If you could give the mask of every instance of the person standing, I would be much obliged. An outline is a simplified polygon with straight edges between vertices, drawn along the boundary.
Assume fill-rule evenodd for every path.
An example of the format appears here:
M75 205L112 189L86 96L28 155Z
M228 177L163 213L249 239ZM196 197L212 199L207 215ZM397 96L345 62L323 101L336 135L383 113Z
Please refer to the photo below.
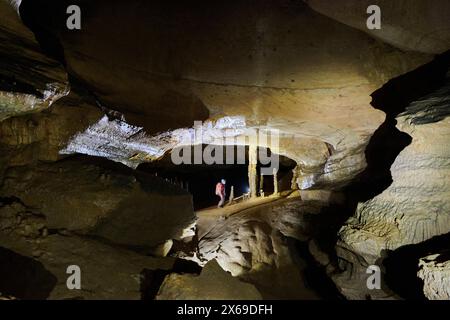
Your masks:
M220 197L220 200L218 204L218 208L220 208L224 206L225 200L225 194L226 196L225 189L226 180L221 178L221 181L217 183L216 188L216 195Z

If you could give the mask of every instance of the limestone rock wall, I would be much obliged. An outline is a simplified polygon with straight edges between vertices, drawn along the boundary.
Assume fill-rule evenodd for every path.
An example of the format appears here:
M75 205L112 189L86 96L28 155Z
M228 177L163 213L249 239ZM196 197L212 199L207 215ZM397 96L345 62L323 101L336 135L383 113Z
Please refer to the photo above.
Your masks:
M1 192L2 197L16 197L28 207L32 207L46 217L46 229L60 229L98 236L118 244L149 247L156 246L170 239L186 236L188 230L195 221L191 195L184 191L158 178L130 172L127 168L115 167L108 167L108 163L101 161L97 164L92 158L73 158L54 163L10 168L6 172Z
M171 5L164 1L151 2L136 0L130 2L97 0L80 2L83 11L96 13L84 15L82 30L73 32L66 29L62 18L67 1L60 1L46 12L39 8L49 0L24 1L21 6L22 17L42 37L56 36L63 49L68 72L92 91L104 105L123 113L130 124L144 128L148 134L183 127L191 127L194 120L213 120L225 116L243 116L249 127L267 127L287 136L283 154L298 162L299 187L305 188L344 185L365 168L363 151L371 135L383 121L384 114L370 106L370 93L390 78L408 71L429 60L430 55L411 52L404 52L374 39L367 35L315 12L302 2L283 1L279 2L266 1L216 2L197 0L189 4L180 0Z
M448 140L450 133L450 82L447 73L447 82L438 90L412 103L397 118L397 128L411 136L412 141L397 157L390 169L393 181L387 189L372 199L359 203L355 215L349 219L339 232L338 255L344 265L345 273L334 278L350 298L364 298L366 294L384 297L393 295L386 286L380 291L369 291L365 285L366 269L371 264L382 265L383 259L389 251L406 245L420 243L433 237L450 232L450 147ZM360 287L359 291L354 289Z
M10 118L0 122L0 185L2 180L4 171L10 167L28 165L34 164L39 161L56 161L61 159L66 156L59 153L67 144L72 136L81 131L83 131L90 125L98 121L104 115L101 111L84 101L82 97L73 91L69 95L57 101L54 105L44 112L37 113Z
M450 23L448 19L450 12L450 6L447 0L437 0L433 1L421 0L410 1L406 0L393 1L383 0L375 2L368 0L333 1L320 0L303 0L313 9L336 20L361 30L394 46L407 50L438 54L447 50L450 46ZM374 4L380 7L381 13L381 29L369 30L366 25L366 20L370 15L365 12L369 6Z
M1 0L0 6L0 121L13 116L38 112L47 108L60 98L68 94L69 90L67 75L62 65L57 61L47 57L43 52L31 31L24 26L15 8L7 0Z

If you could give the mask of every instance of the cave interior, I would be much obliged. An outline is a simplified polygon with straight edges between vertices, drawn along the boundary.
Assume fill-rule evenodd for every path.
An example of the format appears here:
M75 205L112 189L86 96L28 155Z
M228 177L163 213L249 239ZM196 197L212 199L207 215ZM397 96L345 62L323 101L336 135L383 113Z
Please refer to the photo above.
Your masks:
M450 4L447 0L379 0L377 7L382 15L380 27L369 28L369 1L273 0L206 1L160 0L0 0L0 300L450 300ZM225 178L223 207L218 205L217 184Z

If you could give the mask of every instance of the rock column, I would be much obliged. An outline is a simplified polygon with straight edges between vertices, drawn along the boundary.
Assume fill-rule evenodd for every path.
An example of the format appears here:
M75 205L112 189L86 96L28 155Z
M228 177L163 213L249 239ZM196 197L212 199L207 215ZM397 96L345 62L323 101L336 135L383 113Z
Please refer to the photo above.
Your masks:
M249 148L249 158L248 175L249 179L250 197L252 198L256 198L257 196L257 189L258 185L257 180L257 146L255 145L250 145Z

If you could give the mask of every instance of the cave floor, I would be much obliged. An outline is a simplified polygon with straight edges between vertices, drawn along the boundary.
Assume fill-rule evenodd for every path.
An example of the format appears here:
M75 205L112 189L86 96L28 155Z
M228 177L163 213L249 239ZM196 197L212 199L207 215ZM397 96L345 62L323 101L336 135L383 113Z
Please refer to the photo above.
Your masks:
M295 249L296 240L290 237L289 229L275 223L274 217L284 214L283 208L293 207L293 217L298 216L303 204L299 192L286 192L276 196L264 197L248 200L222 208L210 208L198 211L197 216L199 262L204 263L216 259L222 268L243 281L255 285L265 299L319 299L320 295L308 282L305 278L305 273L308 263ZM287 216L283 216L289 221L300 224L302 220L294 221Z
M252 198L238 203L224 206L223 208L211 207L196 211L197 219L197 225L198 235L199 239L209 232L217 223L217 222L228 218L234 215L247 212L247 211L255 209L260 209L270 204L277 202L285 201L294 197L300 197L298 192L287 191L289 192L281 192L280 194L263 197Z

